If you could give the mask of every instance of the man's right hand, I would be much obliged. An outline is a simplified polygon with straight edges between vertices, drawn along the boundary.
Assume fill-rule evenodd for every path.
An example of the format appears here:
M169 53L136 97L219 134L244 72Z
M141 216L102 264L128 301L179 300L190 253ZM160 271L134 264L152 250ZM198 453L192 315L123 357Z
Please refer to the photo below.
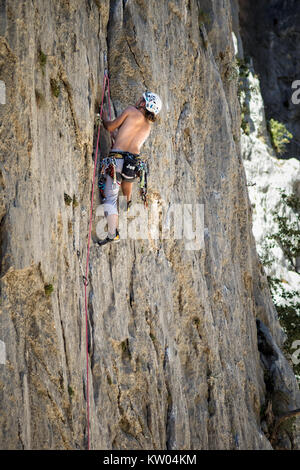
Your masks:
M104 109L102 113L103 117L103 122L104 126L108 131L112 132L114 131L121 126L124 121L130 112L131 107L127 107L122 113L122 114L113 120L108 120L104 118L106 117L107 119L107 114L104 113Z

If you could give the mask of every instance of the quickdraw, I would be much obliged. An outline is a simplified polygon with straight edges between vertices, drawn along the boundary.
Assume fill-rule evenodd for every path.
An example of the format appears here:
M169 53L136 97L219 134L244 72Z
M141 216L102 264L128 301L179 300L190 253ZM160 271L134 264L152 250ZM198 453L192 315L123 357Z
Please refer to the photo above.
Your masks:
M141 160L140 159L137 163L137 173L140 179L139 183L140 193L140 194L145 206L148 207L147 196L147 186L149 170L147 162L145 162Z

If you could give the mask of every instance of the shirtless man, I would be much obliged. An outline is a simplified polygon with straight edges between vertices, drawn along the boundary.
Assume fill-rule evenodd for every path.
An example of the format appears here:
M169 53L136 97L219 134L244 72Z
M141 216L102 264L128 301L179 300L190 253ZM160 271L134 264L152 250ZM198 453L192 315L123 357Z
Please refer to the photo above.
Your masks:
M120 116L111 121L103 118L103 125L108 131L117 133L114 143L109 155L116 159L116 168L117 184L113 186L113 180L110 175L106 175L104 211L108 224L108 236L103 240L97 241L100 246L110 242L119 242L117 201L120 184L123 192L127 199L127 205L131 200L132 187L135 176L131 169L135 167L131 162L138 158L140 153L140 148L149 136L152 125L161 109L161 101L158 95L151 92L145 92L135 105L127 107Z

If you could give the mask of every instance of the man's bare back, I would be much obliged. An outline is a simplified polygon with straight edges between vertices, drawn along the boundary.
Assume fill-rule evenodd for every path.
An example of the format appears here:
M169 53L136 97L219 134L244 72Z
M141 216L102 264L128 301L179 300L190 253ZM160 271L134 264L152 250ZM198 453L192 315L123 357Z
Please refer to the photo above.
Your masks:
M114 145L112 150L116 150L116 149L130 152L136 154L140 154L140 149L145 141L148 137L152 128L150 123L141 112L132 106L124 110L127 111L127 116L124 121L119 128Z
M108 121L104 120L105 128L111 132L118 130L112 150L117 150L126 151L135 154L139 154L142 146L145 141L149 136L151 129L151 123L145 116L142 109L140 110L133 106L128 106L119 117L112 121Z
M161 100L159 96L147 90L134 106L130 106L125 109L120 116L111 121L107 120L107 114L103 113L103 124L106 129L111 132L115 140L109 155L113 157L113 161L109 165L113 164L114 172L112 176L109 169L107 173L105 185L100 187L104 198L104 212L107 218L108 228L108 234L106 238L97 242L101 246L111 242L116 242L120 240L119 233L117 229L118 223L118 212L117 203L119 188L121 186L123 194L127 199L127 207L129 208L131 201L131 196L134 179L138 176L141 178L140 183L140 188L144 202L146 202L147 186L147 165L141 160L136 158L140 153L140 148L149 136L151 129L151 123L155 121L156 115L160 112L161 106ZM123 155L123 151L135 155ZM113 155L119 152L120 156L116 158Z

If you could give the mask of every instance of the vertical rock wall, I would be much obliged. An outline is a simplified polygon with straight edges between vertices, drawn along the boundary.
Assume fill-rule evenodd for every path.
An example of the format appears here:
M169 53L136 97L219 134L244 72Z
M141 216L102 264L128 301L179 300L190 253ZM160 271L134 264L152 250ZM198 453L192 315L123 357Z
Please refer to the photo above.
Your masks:
M283 337L269 293L266 278L258 260L251 228L252 218L239 144L239 107L234 69L234 57L231 2L184 0L163 2L139 0L32 2L1 1L0 44L0 78L6 85L6 105L0 105L1 120L0 201L1 292L0 337L6 348L6 360L0 366L0 392L2 412L0 418L0 447L15 449L82 449L86 447L85 346L84 290L82 274L85 264L93 162L94 114L99 108L104 68L103 51L107 52L114 114L136 99L146 88L158 92L163 100L163 110L143 151L150 167L149 204L204 204L205 246L200 250L187 250L184 241L171 238L154 240L147 235L144 240L121 239L120 244L101 248L92 242L90 257L88 289L91 447L97 449L267 449L272 446L261 428L260 413L265 401L266 387L257 338L257 319L276 350L280 372L286 385L286 410L299 406L299 395L292 371L279 350ZM100 145L102 154L108 149L108 137L102 128ZM93 242L96 238L98 194L94 206ZM136 187L133 200L139 201Z
M239 0L241 34L246 55L253 57L255 71L259 76L265 105L267 120L272 118L284 123L293 135L293 139L286 149L284 158L295 158L299 159L300 147L299 120L300 120L299 107L291 98L296 89L292 87L293 83L300 80L300 69L299 65L300 57L299 32L300 12L300 3L296 0L263 0L256 2L245 0Z

